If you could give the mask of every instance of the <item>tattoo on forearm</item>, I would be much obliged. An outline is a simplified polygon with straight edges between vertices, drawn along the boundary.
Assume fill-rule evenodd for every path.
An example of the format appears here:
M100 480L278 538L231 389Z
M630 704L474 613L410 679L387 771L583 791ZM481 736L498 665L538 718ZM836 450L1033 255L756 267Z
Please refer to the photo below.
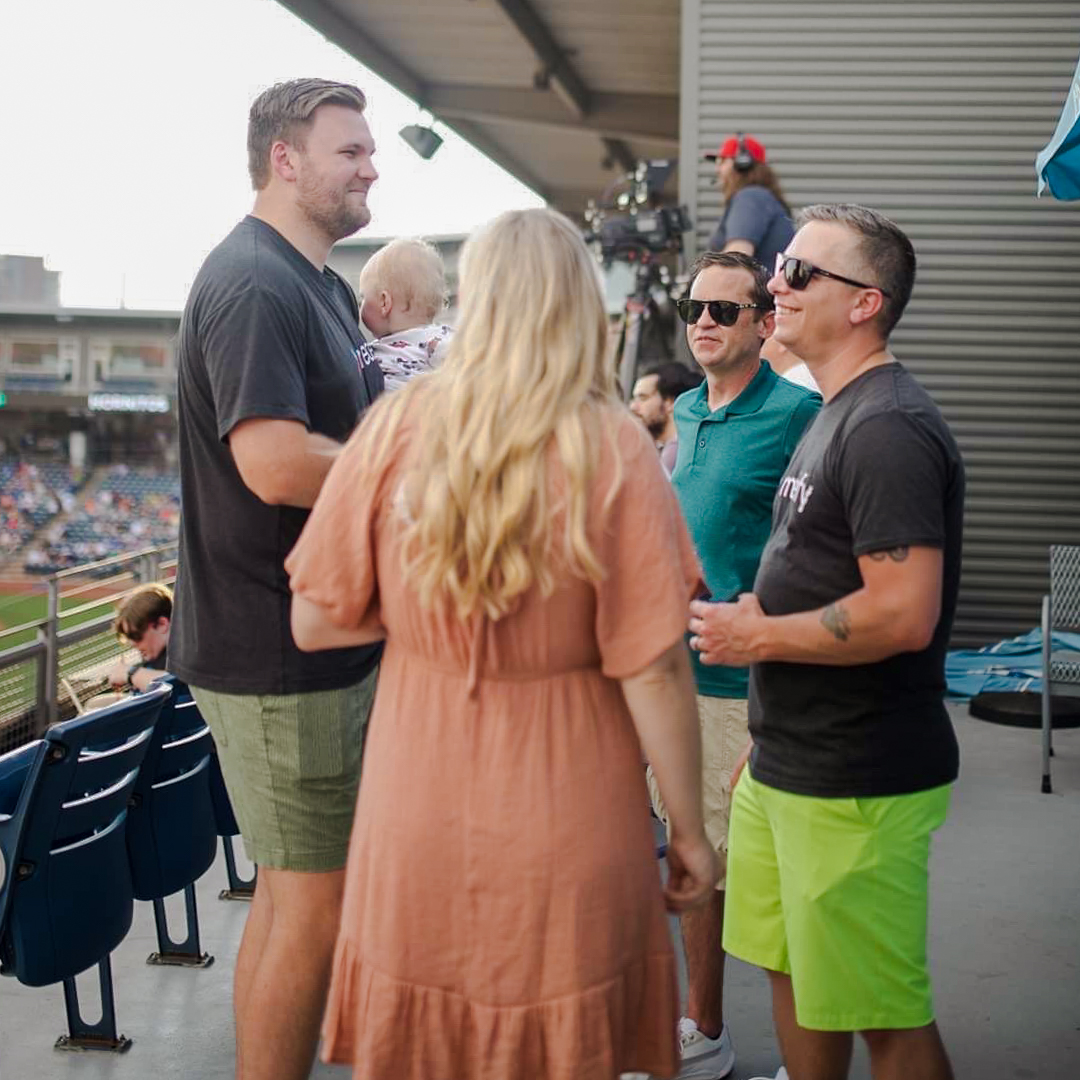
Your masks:
M849 614L842 604L837 603L826 606L820 620L822 624L837 640L844 642L848 640L851 631Z
M909 548L906 544L890 549L870 552L869 556L872 560L881 562L888 558L897 563L905 561L909 553Z

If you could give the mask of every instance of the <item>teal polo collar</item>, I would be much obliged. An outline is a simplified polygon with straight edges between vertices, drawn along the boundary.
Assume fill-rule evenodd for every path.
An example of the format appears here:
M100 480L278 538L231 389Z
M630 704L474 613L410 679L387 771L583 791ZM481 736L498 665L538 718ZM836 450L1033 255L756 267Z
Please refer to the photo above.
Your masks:
M690 415L697 419L712 419L723 420L729 415L747 415L758 411L764 404L779 377L766 360L762 359L757 373L736 399L712 412L708 407L708 381L703 381L698 388L687 395L687 408Z

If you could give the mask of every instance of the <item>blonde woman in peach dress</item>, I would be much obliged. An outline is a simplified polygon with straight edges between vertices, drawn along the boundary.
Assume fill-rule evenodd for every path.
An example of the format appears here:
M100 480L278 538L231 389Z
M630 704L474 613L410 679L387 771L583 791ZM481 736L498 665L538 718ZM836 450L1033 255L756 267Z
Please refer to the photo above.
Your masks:
M471 238L463 254L459 324L444 364L376 405L336 462L288 565L293 593L292 627L300 648L313 650L386 639L347 867L345 898L323 1035L324 1060L351 1064L357 1080L610 1080L628 1070L669 1077L678 1070L676 967L664 914L704 901L717 878L716 859L702 829L699 729L683 631L700 571L675 499L647 435L617 398L605 354L606 320L598 271L573 224L550 210L503 214ZM642 762L650 760L672 818L667 885L659 883Z

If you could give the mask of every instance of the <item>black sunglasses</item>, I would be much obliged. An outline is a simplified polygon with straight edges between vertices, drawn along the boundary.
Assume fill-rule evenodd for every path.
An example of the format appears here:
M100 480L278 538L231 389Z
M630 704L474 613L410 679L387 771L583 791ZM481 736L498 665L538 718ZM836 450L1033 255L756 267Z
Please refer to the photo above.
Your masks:
M776 258L775 274L782 274L788 286L798 292L807 288L815 275L830 278L860 289L875 289L887 297L891 294L878 286L866 284L820 268L806 260L779 253Z
M707 307L712 320L720 326L731 327L738 321L740 310L749 309L753 310L760 309L758 305L720 300L705 301L687 298L682 298L675 303L680 316L688 325L696 324Z

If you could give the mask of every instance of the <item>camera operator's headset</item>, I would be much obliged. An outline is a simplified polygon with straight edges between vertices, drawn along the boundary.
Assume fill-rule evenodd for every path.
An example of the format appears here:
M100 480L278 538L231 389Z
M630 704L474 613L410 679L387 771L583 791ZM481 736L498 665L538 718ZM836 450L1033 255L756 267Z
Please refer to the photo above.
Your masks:
M755 160L746 143L744 133L740 132L736 134L736 152L732 162L734 170L741 173L749 171L755 165Z

